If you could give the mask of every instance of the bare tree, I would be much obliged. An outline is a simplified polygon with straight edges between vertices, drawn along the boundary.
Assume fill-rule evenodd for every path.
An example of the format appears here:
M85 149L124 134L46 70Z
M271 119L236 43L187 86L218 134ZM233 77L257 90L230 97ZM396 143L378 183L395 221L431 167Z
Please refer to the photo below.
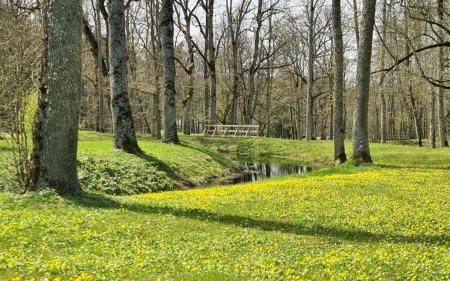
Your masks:
M13 190L25 188L29 164L29 154L30 134L34 113L36 107L39 76L39 71L42 61L41 20L24 15L13 3L0 1L0 53L3 54L0 59L0 139L6 140L11 151L11 155L6 155L0 159L0 176L7 184L1 184L3 190Z
M105 132L104 121L104 106L103 81L103 66L104 60L103 62L102 47L102 33L101 14L100 10L101 6L100 0L97 0L96 21L97 46L97 74L96 79L97 77L97 83L98 105L99 103L98 112L98 118L97 125L98 123L97 131L101 132Z
M344 109L343 95L344 87L344 52L341 19L341 9L340 0L332 0L332 7L333 28L334 42L334 67L335 71L334 84L333 119L334 125L333 125L334 155L334 162L336 166L347 161L344 142L345 137L343 113Z
M163 79L164 77L164 131L163 142L168 143L178 144L179 142L177 131L176 116L176 99L175 80L176 74L175 70L174 49L174 44L173 40L174 32L174 25L173 12L174 14L173 0L163 0L161 10L161 23L162 45Z
M126 152L134 154L138 154L142 152L138 145L134 128L134 123L128 96L127 59L127 54L125 32L125 28L124 5L123 0L109 0L108 4L109 16L109 50L111 90L113 128L114 138L114 148L122 149Z
M214 0L206 0L206 29L207 33L208 59L209 74L210 80L210 113L209 124L216 124L217 122L216 114L217 96L216 92L217 90L216 65L216 61L215 58L216 54L214 38L214 30L213 26L214 12Z
M432 88L430 91L429 98L430 98L429 103L430 108L429 109L430 120L429 123L429 147L432 148L436 148L436 125L435 127L436 121L436 96L435 92Z
M439 127L440 147L449 147L449 144L447 138L446 126L445 122L444 101L444 89L441 87L439 87L438 92L438 113ZM443 73L445 72L444 51L443 46L439 46L439 80L443 82ZM442 26L444 23L444 0L438 0L438 14L439 22ZM441 28L439 31L440 43L444 42L444 34Z
M372 49L372 41L375 13L376 0L364 0L362 18L360 40L358 50L356 88L355 104L353 117L352 158L358 162L356 163L371 163L372 161L370 153L368 137L368 107L370 87L370 72Z
M379 141L383 144L386 143L386 132L387 134L386 125L386 117L387 109L385 95L383 86L380 90L379 96L380 106L380 123L381 141ZM382 31L381 40L386 43L387 31L387 0L383 0L382 13ZM381 68L384 68L385 64L385 56L386 50L382 46L380 58L381 64Z
M196 8L200 3L199 1L194 7L189 7L189 0L183 0L179 1L175 1L178 5L180 7L184 22L181 19L181 14L177 12L177 24L179 28L183 34L187 45L188 58L185 64L181 60L177 60L188 76L189 82L188 80L187 90L184 98L182 102L183 108L183 133L187 135L191 134L192 112L192 102L194 94L194 77L195 63L194 54L195 50L191 32L191 25L193 20L194 12Z
M307 102L306 109L307 107L306 116L306 125L305 140L312 140L314 132L313 131L314 126L313 123L313 107L314 109L313 100L314 64L315 56L314 52L315 46L314 47L315 17L315 8L317 2L314 0L309 0L309 4L308 8L309 12L308 17L308 70L308 83Z
M234 12L233 9L233 0L226 0L226 10L228 26L228 38L231 51L231 66L232 86L231 90L232 94L231 107L231 113L230 124L237 124L238 112L238 103L240 95L239 89L239 85L240 75L238 61L239 63L239 51L241 47L242 43L243 28L243 24L245 17L250 10L250 1L242 1L238 7Z
M147 7L150 14L150 27L151 29L150 34L151 42L154 77L155 90L153 94L153 125L152 136L157 139L161 139L161 118L160 103L161 85L160 81L161 71L161 58L162 54L161 45L161 35L158 24L159 20L160 13L159 8L159 0L147 0Z

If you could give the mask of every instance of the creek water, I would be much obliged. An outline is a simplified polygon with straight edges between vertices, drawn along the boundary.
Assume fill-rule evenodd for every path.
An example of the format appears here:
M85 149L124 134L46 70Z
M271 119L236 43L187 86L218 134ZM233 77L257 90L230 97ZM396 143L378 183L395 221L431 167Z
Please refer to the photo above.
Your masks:
M262 163L242 162L242 172L237 176L228 182L228 184L232 183L235 184L249 182L253 182L261 179L273 177L283 175L304 173L312 170L311 167L290 164L270 163Z

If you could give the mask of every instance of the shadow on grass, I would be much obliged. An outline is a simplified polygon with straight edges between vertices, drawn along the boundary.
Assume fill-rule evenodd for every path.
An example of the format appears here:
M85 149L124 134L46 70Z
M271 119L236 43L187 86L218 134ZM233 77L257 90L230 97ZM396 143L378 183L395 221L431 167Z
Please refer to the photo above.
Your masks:
M137 157L138 157L145 160L146 162L153 163L154 166L160 171L164 171L169 177L175 181L180 182L184 185L188 187L192 187L196 185L186 179L182 178L176 174L176 173L172 168L162 161L155 157L148 154L144 152L145 153L138 154Z
M188 149L196 150L211 157L213 160L219 163L224 166L228 166L229 165L229 161L227 161L226 156L225 157L222 153L213 151L210 149L197 146L185 143L182 143L179 145Z
M436 245L448 245L450 242L450 237L446 235L413 235L391 234L380 234L359 230L354 230L318 225L306 225L298 223L276 221L260 219L238 215L216 213L196 208L194 209L187 209L162 206L152 206L135 203L126 203L118 201L114 197L110 197L98 194L80 193L79 195L64 197L69 201L76 205L91 208L116 209L120 209L142 214L157 215L172 215L177 217L203 221L207 221L244 228L251 228L264 231L277 231L290 234L301 235L325 237L333 239L341 239L355 242L372 243L382 242L395 243L424 243Z
M416 164L405 165L401 166L402 165L383 164L378 164L375 166L385 169L395 169L399 170L404 169L414 169L421 170L425 169L440 170L446 170L446 171L450 170L450 165L443 165L438 167L434 167L430 164L431 165L423 165L426 167L421 167Z

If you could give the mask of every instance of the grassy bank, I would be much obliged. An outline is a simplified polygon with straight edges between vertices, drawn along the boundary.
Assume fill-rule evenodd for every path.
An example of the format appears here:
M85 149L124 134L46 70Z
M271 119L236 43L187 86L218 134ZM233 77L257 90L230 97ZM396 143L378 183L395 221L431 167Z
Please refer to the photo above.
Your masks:
M371 149L375 165L355 167L349 164L300 175L282 177L250 184L127 196L110 196L90 193L62 198L49 191L22 196L0 193L0 280L311 280L450 280L450 189L449 150L421 148L406 146L372 144ZM266 146L273 154L284 153L294 158L296 154L307 155L313 159L332 151L332 143L324 141L308 142L256 139L219 144L222 151L234 146L248 152ZM178 159L187 155L186 151L210 154L210 162L215 160L218 145L210 142L207 152L195 144L212 141L201 137L183 138L183 145L169 148L179 150L179 156L171 159L167 146L143 139L140 146L159 163L177 172L186 170L185 174L193 173L183 164L176 164ZM79 145L93 154L105 155L104 146L111 147L109 140L103 145L82 138Z

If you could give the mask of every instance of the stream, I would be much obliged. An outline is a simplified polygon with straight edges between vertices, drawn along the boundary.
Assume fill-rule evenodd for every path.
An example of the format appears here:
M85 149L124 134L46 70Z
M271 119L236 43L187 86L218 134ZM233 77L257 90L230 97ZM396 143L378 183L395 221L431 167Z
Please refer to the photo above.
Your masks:
M241 173L224 184L236 184L249 182L253 182L261 179L274 177L282 175L297 174L308 172L312 170L311 167L289 164L271 163L249 162L240 162L243 168Z

